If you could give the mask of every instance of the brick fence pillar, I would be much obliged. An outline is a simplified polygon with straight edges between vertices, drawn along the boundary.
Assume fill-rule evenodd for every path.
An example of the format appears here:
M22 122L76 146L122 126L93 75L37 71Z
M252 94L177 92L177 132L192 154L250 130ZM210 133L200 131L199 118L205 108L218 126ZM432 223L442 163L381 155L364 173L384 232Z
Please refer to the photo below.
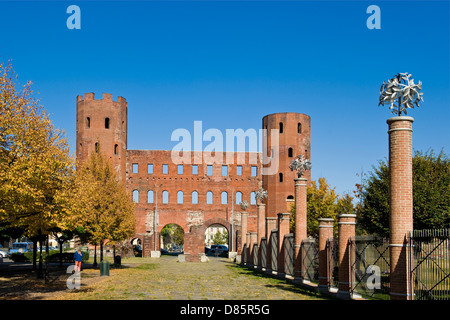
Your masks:
M247 228L247 222L248 216L247 212L241 212L241 249L240 247L241 255L245 254L242 251L246 242Z
M266 267L267 272L271 273L272 272L271 263L272 252L271 248L272 248L271 234L272 230L276 229L277 227L277 218L273 217L266 217L266 237L267 241L266 254L266 261L267 269Z
M278 271L277 271L280 276L282 276L285 274L284 251L284 236L288 234L289 234L289 229L290 213L279 213L278 216Z
M338 231L339 269L339 281L338 296L342 298L349 299L351 298L351 294L352 282L353 278L351 274L351 259L353 255L351 253L352 248L350 245L350 238L355 236L355 222L356 214L342 214L338 216Z
M246 261L245 261L247 265L251 263L249 262L252 262L251 251L251 236L250 232L247 232L246 237Z
M334 219L330 218L318 218L319 224L319 237L318 241L319 243L319 282L318 287L320 291L324 292L328 292L331 282L332 274L329 274L328 262L327 247L327 240L333 237L333 225Z
M307 238L307 179L303 178L294 178L295 184L295 223L294 246L295 250L294 259L294 277L298 278L302 278L302 265L301 267L302 259L300 250L302 241Z
M258 203L257 206L257 242L259 246L262 238L266 236L266 228L265 209L266 205L262 203Z
M412 298L411 293L411 282L409 272L410 268L408 256L409 252L408 233L413 230L413 201L412 178L412 128L413 118L405 116L399 116L388 119L387 123L389 127L389 158L390 180L390 286L390 294L392 300L409 300Z

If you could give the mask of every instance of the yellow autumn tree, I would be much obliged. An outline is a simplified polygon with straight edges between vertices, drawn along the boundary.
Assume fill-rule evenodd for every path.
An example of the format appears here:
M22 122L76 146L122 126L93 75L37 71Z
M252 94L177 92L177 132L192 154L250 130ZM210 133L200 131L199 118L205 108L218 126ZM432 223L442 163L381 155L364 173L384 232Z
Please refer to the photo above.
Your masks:
M24 235L30 238L39 240L42 248L42 241L47 240L51 229L64 227L68 213L66 209L67 201L65 190L70 184L73 176L73 160L70 155L68 144L63 132L55 128L45 110L33 96L30 81L21 87L16 82L18 78L9 62L8 64L0 63L0 227L7 228L16 228L22 230ZM42 277L42 259L41 257L38 277Z
M66 200L62 192L70 183L73 173L73 160L70 155L68 144L63 132L55 128L44 109L33 96L31 88L31 82L27 82L21 89L15 81L17 78L10 63L6 64L0 63L0 218L3 223L13 227L23 228L25 235L29 237L40 235L48 235L49 229L61 226L65 223L64 208Z
M135 229L134 204L126 193L124 184L118 180L117 175L111 164L100 151L92 153L84 163L77 169L74 186L74 194L72 200L72 228L80 230L85 234L87 239L91 244L100 245L101 250L105 240L119 241L131 237Z

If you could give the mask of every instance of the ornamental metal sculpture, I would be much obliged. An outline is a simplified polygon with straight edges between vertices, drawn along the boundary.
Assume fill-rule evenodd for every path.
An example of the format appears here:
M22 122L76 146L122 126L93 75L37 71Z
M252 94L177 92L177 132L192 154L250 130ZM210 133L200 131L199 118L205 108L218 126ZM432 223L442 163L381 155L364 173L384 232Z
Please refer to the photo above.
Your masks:
M255 198L258 200L259 199L261 203L262 203L264 199L268 197L268 195L267 191L262 188L258 189L260 190L255 191Z
M423 94L421 91L422 87L422 83L420 80L416 85L411 77L413 75L406 73L399 73L386 82L384 81L380 89L379 106L384 105L390 105L389 108L395 114L402 115L402 113L407 114L407 109L410 108L419 107L423 100Z
M249 206L247 201L245 200L240 203L240 208L241 206L242 211L245 211L248 207Z
M310 170L312 166L310 160L305 158L303 155L299 155L299 156L290 162L290 167L291 171L297 171L298 178L302 178L301 177L305 171Z

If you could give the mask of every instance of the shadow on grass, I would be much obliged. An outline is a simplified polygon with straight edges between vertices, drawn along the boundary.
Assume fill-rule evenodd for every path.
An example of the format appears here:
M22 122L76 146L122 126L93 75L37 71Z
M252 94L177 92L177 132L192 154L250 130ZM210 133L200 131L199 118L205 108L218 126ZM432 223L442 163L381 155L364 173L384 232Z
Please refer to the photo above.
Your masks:
M334 300L334 298L319 292L318 292L304 288L294 283L284 279L280 279L260 271L251 269L247 267L237 264L233 262L223 261L229 269L241 275L249 276L257 278L263 279L268 282L265 287L271 288L275 288L310 297L321 298L325 299Z

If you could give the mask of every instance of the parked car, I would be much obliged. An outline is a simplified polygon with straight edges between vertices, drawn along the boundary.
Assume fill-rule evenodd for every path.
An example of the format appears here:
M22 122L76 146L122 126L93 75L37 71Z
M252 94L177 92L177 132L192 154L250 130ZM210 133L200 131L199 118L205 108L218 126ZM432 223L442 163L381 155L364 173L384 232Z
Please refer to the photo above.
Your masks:
M10 255L14 253L23 253L28 252L33 250L33 243L31 242L14 242L11 248L9 248L8 255Z
M224 245L211 245L211 247L210 252L214 254L216 253L220 255L221 254L228 253L228 247Z
M0 257L5 258L7 258L9 256L8 253L8 252L1 250L0 251Z

